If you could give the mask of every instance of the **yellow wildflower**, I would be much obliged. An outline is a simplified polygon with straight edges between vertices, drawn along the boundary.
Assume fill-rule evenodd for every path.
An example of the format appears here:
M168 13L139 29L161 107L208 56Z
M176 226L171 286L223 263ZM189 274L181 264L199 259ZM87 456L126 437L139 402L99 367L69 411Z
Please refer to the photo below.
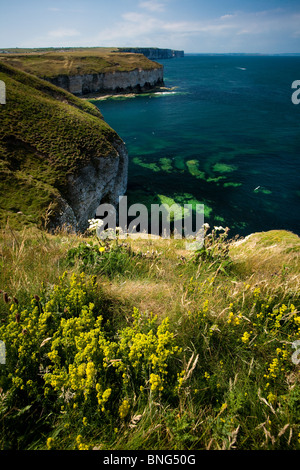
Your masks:
M129 411L130 407L128 400L124 399L122 403L119 408L119 414L121 419L124 419L127 415Z
M267 397L267 398L270 403L274 403L277 397L276 396L276 395L271 392L270 392Z
M48 450L51 450L54 442L54 439L50 437L47 439L46 445Z
M151 373L150 378L151 390L153 390L153 391L157 389L160 391L164 390L163 389L162 381L159 375Z
M229 318L228 318L227 322L229 325L232 321L234 317L234 316L233 312L230 312L229 314Z
M76 443L77 443L78 450L89 450L89 446L83 443L82 438L81 434L80 436L79 434L76 439Z
M241 339L244 344L250 343L249 342L250 338L250 334L253 332L247 333L249 332L244 332L244 333Z

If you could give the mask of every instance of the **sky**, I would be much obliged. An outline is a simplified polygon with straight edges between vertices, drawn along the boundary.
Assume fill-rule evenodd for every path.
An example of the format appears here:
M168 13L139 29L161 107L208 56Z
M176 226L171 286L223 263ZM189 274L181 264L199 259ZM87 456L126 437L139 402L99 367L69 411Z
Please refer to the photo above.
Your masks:
M130 0L0 0L0 49L15 47L100 47L157 47L183 50L188 53L300 53L300 0Z

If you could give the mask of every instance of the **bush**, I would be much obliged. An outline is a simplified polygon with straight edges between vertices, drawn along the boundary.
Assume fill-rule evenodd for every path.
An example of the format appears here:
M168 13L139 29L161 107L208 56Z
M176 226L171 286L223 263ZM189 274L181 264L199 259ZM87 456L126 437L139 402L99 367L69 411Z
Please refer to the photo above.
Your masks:
M157 397L171 397L176 387L178 366L173 361L179 353L174 334L170 331L168 317L159 324L157 317L140 314L135 308L131 324L114 332L110 329L110 320L102 310L101 295L94 278L83 274L69 276L65 273L50 293L41 298L33 298L30 307L24 310L20 305L12 303L6 323L0 327L0 336L7 346L7 362L0 370L0 385L3 391L0 411L3 449L8 446L25 448L28 438L24 433L24 421L35 429L35 440L41 437L34 421L38 414L49 417L43 423L43 429L48 426L48 434L54 426L59 430L62 423L64 430L77 423L80 440L67 445L82 447L82 434L89 435L88 431L98 429L113 430L126 419L139 397L145 404ZM54 441L52 436L47 445L53 447Z

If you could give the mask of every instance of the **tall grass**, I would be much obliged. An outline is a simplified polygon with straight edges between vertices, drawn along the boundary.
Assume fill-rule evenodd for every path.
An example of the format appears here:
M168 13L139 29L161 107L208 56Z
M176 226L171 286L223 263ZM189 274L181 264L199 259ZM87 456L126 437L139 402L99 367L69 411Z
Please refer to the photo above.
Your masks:
M300 404L299 371L295 346L300 337L299 238L293 234L279 231L253 235L247 240L231 241L224 237L214 239L214 251L197 253L187 252L183 240L128 240L124 243L106 242L104 249L94 239L62 233L53 235L31 230L15 232L7 228L1 234L0 287L5 294L0 301L0 338L7 343L7 365L0 365L0 430L1 448L50 449L252 449L300 449ZM211 247L212 236L205 247Z

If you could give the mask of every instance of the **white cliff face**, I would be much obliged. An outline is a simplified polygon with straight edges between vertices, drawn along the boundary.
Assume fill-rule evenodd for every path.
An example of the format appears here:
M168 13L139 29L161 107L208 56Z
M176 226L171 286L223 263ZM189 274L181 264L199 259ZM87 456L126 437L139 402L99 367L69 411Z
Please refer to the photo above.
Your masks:
M150 70L137 69L127 72L118 72L120 71L105 73L68 76L58 76L51 80L52 83L65 89L75 95L79 96L90 93L129 91L138 91L146 89L150 89L154 87L163 85L163 67Z
M145 55L148 59L152 60L169 59L177 57L184 57L184 51L182 50L163 49L159 48L119 48L120 53L121 52L136 53Z
M110 156L98 158L96 162L91 163L79 170L77 174L68 176L68 185L65 197L59 201L60 209L55 224L59 226L68 226L78 231L83 231L87 229L88 225L88 220L95 217L96 211L99 205L104 202L116 205L120 196L124 195L127 187L128 171L128 156L127 151L123 142L120 141L113 144L114 150Z

